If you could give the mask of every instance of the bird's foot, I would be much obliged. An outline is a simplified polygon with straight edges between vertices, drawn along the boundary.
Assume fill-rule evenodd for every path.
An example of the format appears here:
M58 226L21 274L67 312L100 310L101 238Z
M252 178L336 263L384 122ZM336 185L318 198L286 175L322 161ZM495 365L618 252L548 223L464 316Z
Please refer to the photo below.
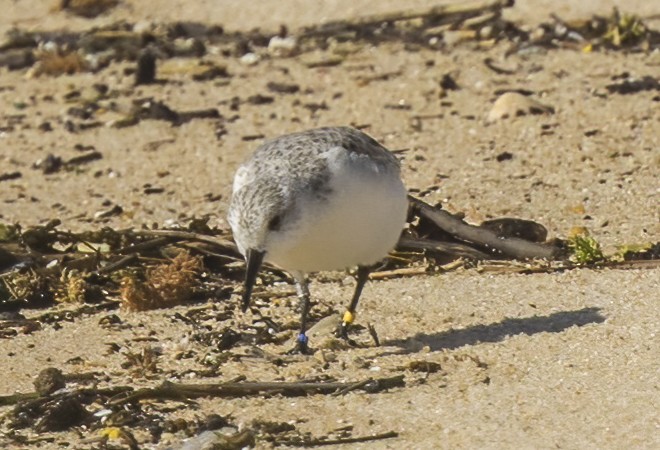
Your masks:
M303 333L300 333L297 338L295 346L286 353L289 354L299 354L308 355L314 352L309 348L308 343L309 338Z
M350 338L348 334L348 329L350 324L343 321L338 328L336 332L337 337L342 339L347 342L350 346L354 347L358 347L358 346L357 342Z

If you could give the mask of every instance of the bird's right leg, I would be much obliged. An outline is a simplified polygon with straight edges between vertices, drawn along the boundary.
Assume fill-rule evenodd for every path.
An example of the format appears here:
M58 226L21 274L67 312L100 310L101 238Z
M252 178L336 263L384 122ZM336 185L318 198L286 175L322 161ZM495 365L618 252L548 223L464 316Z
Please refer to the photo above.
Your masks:
M293 274L295 279L297 294L300 300L301 306L301 323L299 335L297 335L295 351L304 354L309 353L308 338L306 334L307 328L307 318L310 307L310 295L307 278L303 272L297 272Z

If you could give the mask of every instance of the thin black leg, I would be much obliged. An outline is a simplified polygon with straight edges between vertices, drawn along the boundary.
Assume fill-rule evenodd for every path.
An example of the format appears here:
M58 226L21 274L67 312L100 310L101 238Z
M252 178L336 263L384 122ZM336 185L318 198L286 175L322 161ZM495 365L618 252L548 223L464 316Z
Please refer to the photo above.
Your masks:
M348 336L348 329L350 324L354 322L356 310L363 288L367 281L372 267L358 266L356 278L357 282L355 290L349 306L344 314L341 326L339 331L340 337L350 342L351 342Z
M294 276L296 283L296 289L301 305L301 321L300 332L296 340L296 346L294 349L295 352L299 352L303 354L309 353L308 338L306 334L307 326L307 318L310 307L310 295L308 287L308 282L304 273L296 273Z

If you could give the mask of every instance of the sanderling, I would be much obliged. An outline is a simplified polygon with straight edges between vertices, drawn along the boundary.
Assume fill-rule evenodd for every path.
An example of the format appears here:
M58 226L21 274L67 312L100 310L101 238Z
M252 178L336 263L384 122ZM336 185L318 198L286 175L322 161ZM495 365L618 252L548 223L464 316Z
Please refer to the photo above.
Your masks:
M408 203L406 190L400 176L399 162L393 154L365 133L349 127L330 127L309 130L279 137L265 142L236 172L228 218L237 246L246 259L247 266L242 304L243 310L247 310L258 270L264 260L293 274L302 306L301 326L297 341L297 350L307 353L307 318L310 302L306 273L327 270L341 270L357 266L357 283L353 297L343 317L340 329L341 336L348 340L347 328L354 320L357 304L371 266L383 259L394 248L405 225Z

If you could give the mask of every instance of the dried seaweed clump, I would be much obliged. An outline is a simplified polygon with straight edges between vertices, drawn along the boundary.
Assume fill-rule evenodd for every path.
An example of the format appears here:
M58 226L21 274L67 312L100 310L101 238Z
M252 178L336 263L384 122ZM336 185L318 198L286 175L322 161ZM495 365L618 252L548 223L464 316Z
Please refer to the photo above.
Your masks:
M186 252L182 252L169 262L147 270L146 281L141 281L134 275L128 275L122 280L121 295L123 306L127 309L135 311L142 311L179 305L189 300L198 282L198 277L202 270L202 262L200 257L191 255Z
M32 270L23 273L19 273L2 278L5 288L14 299L21 300L25 300L30 307L35 307L51 303L53 296L49 284L49 280L45 277Z
M0 223L0 242L17 242L20 238L20 227L17 225L12 225Z
M86 298L86 294L88 289L87 284L82 275L77 271L73 270L69 271L64 269L59 280L55 282L54 296L54 300L59 303L83 303Z
M599 243L592 237L586 234L576 234L568 239L569 248L571 251L571 260L578 264L593 264L604 260L605 258Z
M633 45L645 38L648 38L649 30L638 16L624 13L622 14L615 8L611 17L607 21L607 30L602 39L609 43L615 47L620 47L624 45Z

